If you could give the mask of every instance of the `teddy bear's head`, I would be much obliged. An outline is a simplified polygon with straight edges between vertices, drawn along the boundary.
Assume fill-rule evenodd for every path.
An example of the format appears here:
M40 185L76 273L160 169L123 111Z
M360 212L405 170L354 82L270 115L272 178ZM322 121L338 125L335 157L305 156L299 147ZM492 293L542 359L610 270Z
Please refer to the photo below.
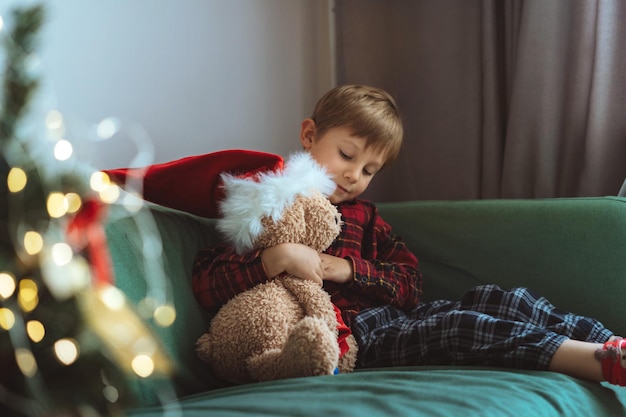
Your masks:
M308 153L301 152L291 156L287 162L283 171L263 173L252 178L242 178L223 174L225 197L220 206L223 217L219 219L217 227L234 246L239 253L287 242L304 244L320 252L327 249L340 232L342 223L336 207L326 197L333 192L336 186L323 168L318 165Z
M304 244L320 252L328 248L341 231L341 217L337 210L323 194L317 193L309 196L297 196L292 205L285 208L281 217L277 220L267 217L262 218L263 231L257 238L254 245L257 248L264 248L287 242Z

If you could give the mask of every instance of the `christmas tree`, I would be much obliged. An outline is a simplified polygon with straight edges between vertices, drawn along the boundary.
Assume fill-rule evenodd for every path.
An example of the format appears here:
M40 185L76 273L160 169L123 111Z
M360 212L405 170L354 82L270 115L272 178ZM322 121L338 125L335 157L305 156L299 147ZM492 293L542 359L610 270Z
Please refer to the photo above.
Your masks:
M4 63L0 120L0 416L72 415L115 415L134 401L128 383L131 378L148 377L154 372L168 372L167 361L159 351L151 333L124 300L123 294L114 287L103 224L107 204L120 193L102 172L94 172L87 176L73 164L66 163L72 146L62 139L63 121L60 113L51 110L41 122L46 131L41 135L31 128L38 121L27 120L32 102L36 97L39 80L33 65L40 29L44 21L44 9L40 6L16 9L9 20L13 27L2 31ZM129 346L138 339L152 343L150 355L143 355Z

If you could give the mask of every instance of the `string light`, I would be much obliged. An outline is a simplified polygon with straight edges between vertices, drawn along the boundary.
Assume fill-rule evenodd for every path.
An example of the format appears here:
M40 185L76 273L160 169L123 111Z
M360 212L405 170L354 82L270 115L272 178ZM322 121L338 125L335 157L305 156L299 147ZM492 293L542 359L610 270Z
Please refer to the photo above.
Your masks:
M96 132L99 138L105 140L109 139L116 134L119 129L120 124L119 120L115 118L110 117L106 118L99 122L96 128Z
M7 308L0 308L0 328L1 328L5 330L10 330L13 326L15 323L15 316L13 312L9 309Z
M155 366L154 362L150 356L146 354L141 354L134 357L131 363L131 366L134 372L139 376L145 378L149 376L154 372Z
M174 322L176 318L176 311L174 307L170 305L163 305L156 308L154 312L154 317L155 321L159 326L163 327L167 327L171 326Z
M89 264L82 256L72 254L68 255L72 259L67 263L59 266L59 262L63 263L64 259L56 259L52 252L52 248L46 248L41 257L42 277L48 289L56 299L61 300L67 299L75 294L79 291L89 287L91 279L89 271ZM61 254L61 258L68 256L66 255ZM63 253L67 249L61 249Z
M110 385L106 385L103 389L103 395L110 403L114 403L118 401L119 399L119 391L115 387Z
M120 194L120 190L118 186L114 184L113 183L98 193L101 200L105 203L111 204L115 202L119 199Z
M101 370L101 379L104 385L102 392L104 397L111 403L116 403L119 399L119 392L117 388L109 383L108 379L105 373Z
M47 129L52 130L57 130L63 128L64 124L63 116L59 111L55 110L51 110L46 116L45 123Z
M41 235L37 232L33 231L27 231L24 236L24 247L26 251L29 255L36 255L42 250L43 246L43 239Z
M75 213L79 211L82 205L82 200L80 196L76 193L68 193L64 196L67 202L67 212L70 213Z
M45 327L40 321L36 320L31 320L27 322L26 330L29 337L34 343L39 343L44 338L45 334Z
M70 214L79 213L93 193L71 192L89 186L104 204L120 200L121 190L104 172L95 173L91 178L85 178L83 173L69 173L70 165L65 164L62 182L55 176L47 178L54 170L33 170L45 164L37 158L44 148L34 145L35 153L23 152L14 160L17 166L9 165L6 180L8 193L34 192L16 196L25 208L44 206L44 210L24 210L16 205L7 206L10 230L17 230L10 238L15 241L13 257L16 270L30 271L28 277L0 268L0 335L7 339L17 367L8 379L15 382L16 397L24 398L24 404L40 400L42 396L50 399L50 414L56 414L56 395L63 403L65 393L71 390L72 398L78 399L82 414L96 414L104 402L114 403L125 398L125 389L105 382L94 391L93 380L71 380L55 374L59 367L73 365L80 374L86 368L96 371L104 358L83 357L86 347L78 342L85 331L97 335L108 360L113 359L125 372L143 377L172 372L171 361L161 348L146 321L141 319L120 290L114 288L101 294L102 285L93 285L89 262L56 235L66 232L66 221L56 221ZM5 46L10 52L19 47L17 53L7 55L7 69L15 71L16 82L39 80L40 60L27 42L18 42L39 27L43 18L41 8L36 13L15 15L19 29ZM61 112L52 109L45 116L44 124L40 124L52 148L49 156L53 164L76 157L77 149L66 138L66 122ZM16 96L5 116L15 127L16 132L20 132L21 113L12 111L26 109L32 87L24 83L24 93ZM176 319L176 312L171 305L155 303L147 316L160 326L170 326ZM115 117L101 120L96 127L98 138L106 140L119 133L120 123ZM137 213L145 203L139 195L124 200L125 209ZM75 316L79 328L64 325L66 315ZM78 233L87 234L94 223L78 226ZM7 142L14 141L15 131L7 130ZM59 304L74 295L76 303ZM0 31L5 24L0 16ZM37 312L38 320L33 319L33 311ZM40 376L36 381L23 380ZM65 173L74 175L66 180ZM36 390L30 391L32 381ZM89 349L101 347L89 345ZM99 222L98 218L89 220Z
M113 184L110 178L106 173L101 171L97 171L92 174L90 178L90 186L94 191L98 192L100 199L104 202L109 204L113 203L119 199L120 193L119 187L117 185Z
M54 351L56 356L59 361L65 365L70 365L75 362L79 355L79 350L77 342L72 339L66 338L57 341L54 345Z
M19 284L18 303L24 312L29 312L34 310L37 306L39 302L38 289L38 285L32 280L27 278L21 280Z
M71 143L65 139L61 139L55 144L54 151L54 155L56 159L60 161L64 161L70 158L73 152L73 147Z
M65 134L65 128L63 116L60 112L56 110L52 110L46 115L45 124L48 131L49 136L52 141L62 141ZM67 146L63 144L60 147ZM55 157L56 155L56 146L55 148ZM58 158L57 158L59 160L63 160Z
M126 300L124 293L112 285L102 285L94 292L85 292L78 298L80 306L90 327L101 339L120 365L143 378L155 373L170 373L172 369L171 363L151 333L149 329Z
M38 367L34 356L30 350L22 348L17 348L15 351L15 355L16 361L20 370L25 376L29 377L33 377L37 372Z
M0 298L5 300L12 296L16 288L16 284L15 279L12 274L3 271L0 275Z
M99 192L103 190L107 187L111 185L111 181L109 175L104 172L100 171L96 171L91 175L90 180L90 186L94 191Z
M49 194L47 201L47 209L50 217L55 218L59 218L63 216L67 213L69 204L64 194L59 192L53 192Z
M73 252L71 247L67 243L61 242L53 245L51 251L52 258L54 263L59 266L64 266L70 263L73 257Z
M108 286L99 293L100 300L110 309L115 311L120 310L125 306L125 301L124 294L117 288L113 286Z
M24 189L27 183L27 176L24 170L18 167L13 167L9 172L7 179L7 183L9 191L13 193L16 193Z

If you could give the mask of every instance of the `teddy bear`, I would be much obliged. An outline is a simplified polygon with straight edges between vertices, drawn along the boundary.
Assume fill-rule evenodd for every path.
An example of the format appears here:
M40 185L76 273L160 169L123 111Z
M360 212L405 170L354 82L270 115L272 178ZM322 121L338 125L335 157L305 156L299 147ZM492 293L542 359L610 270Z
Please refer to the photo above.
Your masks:
M209 330L196 341L196 351L200 359L208 363L215 375L227 381L240 384L268 380L329 374L353 371L356 362L357 344L327 292L316 283L284 274L238 294L222 307L211 320ZM240 254L286 242L306 244L320 253L328 248L340 232L342 223L338 212L328 199L335 187L334 182L309 154L301 152L291 155L282 171L256 174L254 178L242 178L228 174L222 175L225 198L220 204L222 216L217 223L217 227Z

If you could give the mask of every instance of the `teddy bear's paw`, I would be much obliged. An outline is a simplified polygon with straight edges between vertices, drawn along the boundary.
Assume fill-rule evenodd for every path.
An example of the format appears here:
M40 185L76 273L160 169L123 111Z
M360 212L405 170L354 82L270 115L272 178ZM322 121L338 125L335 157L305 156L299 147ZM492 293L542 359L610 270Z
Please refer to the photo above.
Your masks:
M197 339L195 346L195 350L198 357L202 360L206 362L210 362L211 360L210 351L211 353L211 338L209 334L205 333Z
M358 350L358 346L356 340L351 333L346 339L346 343L348 344L349 350L339 359L339 363L338 367L340 373L346 373L353 372L355 368L356 364Z
M266 381L284 378L286 378L283 369L283 352L279 349L270 349L258 354L253 355L246 360L246 366L249 374L254 381Z
M309 376L332 374L338 366L339 348L335 334L329 330L324 321L316 318L306 317L293 328L282 350L272 349L251 357L246 361L248 370L253 379L260 381Z
M312 317L306 317L293 328L283 349L285 360L293 371L295 376L307 376L333 374L338 365L339 351L336 335L328 326L324 320Z

